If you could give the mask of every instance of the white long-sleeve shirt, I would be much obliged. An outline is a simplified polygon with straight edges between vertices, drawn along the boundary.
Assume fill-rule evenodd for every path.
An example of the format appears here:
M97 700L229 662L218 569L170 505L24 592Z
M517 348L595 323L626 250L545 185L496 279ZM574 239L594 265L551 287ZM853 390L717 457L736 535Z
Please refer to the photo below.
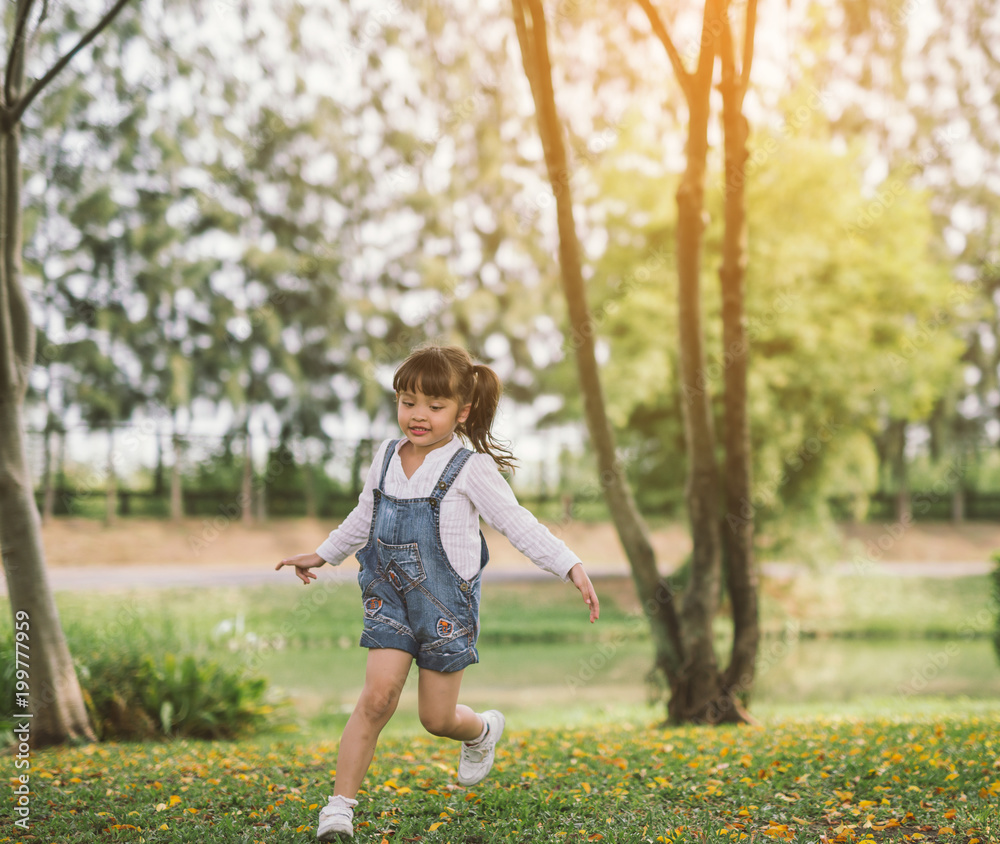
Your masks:
M527 510L519 505L513 492L498 470L495 461L487 454L474 453L467 461L440 504L440 529L442 545L453 568L467 581L479 572L480 554L479 517L503 535L538 567L567 581L569 571L581 561L563 542L556 537ZM379 481L386 451L391 440L386 440L381 445L373 461L357 505L338 528L332 531L316 552L324 561L337 565L368 542L374 503L374 490ZM463 445L455 435L449 443L428 453L420 467L408 479L402 467L398 449L407 441L402 438L397 445L386 474L383 492L399 499L429 497L448 462Z

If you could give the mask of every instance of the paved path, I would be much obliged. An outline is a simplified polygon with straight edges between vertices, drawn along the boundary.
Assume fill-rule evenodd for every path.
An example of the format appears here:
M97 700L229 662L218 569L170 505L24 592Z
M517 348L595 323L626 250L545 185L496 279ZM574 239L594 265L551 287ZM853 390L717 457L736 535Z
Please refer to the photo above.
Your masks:
M277 586L302 586L291 571L277 571L267 566L241 568L230 566L161 565L152 566L120 566L50 567L48 572L52 589L59 591L112 591L151 588L270 585ZM849 575L947 578L988 574L995 564L985 561L964 561L945 563L920 561L881 563L863 561L843 561L823 568L841 577ZM484 582L523 581L552 577L525 561L523 568L486 567ZM763 575L782 580L816 575L819 571L800 564L771 562L761 565ZM319 571L320 582L354 580L357 575L357 566L346 564L342 567L325 567ZM604 567L587 566L591 578L628 577L630 572L624 566ZM6 581L0 578L0 594L7 595Z

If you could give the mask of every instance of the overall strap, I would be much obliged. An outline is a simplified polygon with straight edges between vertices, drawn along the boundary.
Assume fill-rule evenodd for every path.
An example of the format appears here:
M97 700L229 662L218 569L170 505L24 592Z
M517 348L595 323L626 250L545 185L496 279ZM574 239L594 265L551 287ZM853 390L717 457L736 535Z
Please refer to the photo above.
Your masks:
M467 461L474 453L471 449L463 448L457 451L447 465L436 483L431 496L432 501L440 501L447 493L455 479Z
M399 443L401 438L397 438L389 443L386 450L382 469L379 481L377 486L379 490L384 489L385 479L386 475L392 459L395 454L397 444Z

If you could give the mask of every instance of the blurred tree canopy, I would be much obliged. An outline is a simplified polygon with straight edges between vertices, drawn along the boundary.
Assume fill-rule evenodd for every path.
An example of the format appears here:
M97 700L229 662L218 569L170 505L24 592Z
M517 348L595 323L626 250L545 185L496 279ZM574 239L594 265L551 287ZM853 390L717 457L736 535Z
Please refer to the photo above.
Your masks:
M41 337L32 398L38 427L154 419L177 446L165 463L180 466L194 416L216 414L236 434L285 444L298 462L320 465L346 421L367 418L374 431L391 424L387 377L412 346L430 337L461 342L501 372L512 400L544 410L559 405L547 420L579 423L582 406L571 385L564 307L558 297L552 192L539 176L530 97L514 75L516 43L506 4L427 0L417 4L224 3L151 6L109 31L86 73L57 81L51 96L26 118L26 269ZM784 80L758 84L747 189L751 246L747 291L755 487L746 517L790 523L823 515L830 495L849 497L860 515L872 490L898 483L898 460L928 448L946 462L960 452L996 452L997 364L995 191L963 172L960 152L973 146L991 163L1000 132L973 114L994 115L996 41L979 0L935 8L941 24L925 35L915 14L873 1L771 12L789 38ZM671 199L682 135L675 89L656 90L645 74L655 47L636 37L637 12L561 3L553 14L553 72L567 122L588 289L611 411L643 507L676 514L685 472L674 344L662 340L676 331L675 294L646 284L652 269L671 271L676 214ZM719 249L723 180L718 150L713 150L707 246ZM719 337L709 335L705 385L717 384L727 359ZM937 60L913 63L920 37ZM953 69L958 53L979 57ZM719 307L710 283L706 307Z

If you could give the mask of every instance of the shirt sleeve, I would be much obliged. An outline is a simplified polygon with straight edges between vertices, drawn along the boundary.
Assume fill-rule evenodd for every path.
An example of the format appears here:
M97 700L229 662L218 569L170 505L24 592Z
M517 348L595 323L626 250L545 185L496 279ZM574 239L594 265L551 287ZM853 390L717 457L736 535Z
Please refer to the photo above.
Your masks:
M368 541L374 504L374 490L378 482L386 450L391 440L386 440L381 445L371 465L357 505L338 527L330 533L327 539L315 550L324 561L338 566L343 560L363 547Z
M513 491L498 470L492 458L487 455L477 454L470 458L465 468L468 475L466 494L485 522L506 537L516 549L526 556L538 567L568 581L568 572L581 561L567 546L536 519L532 513L518 503Z

